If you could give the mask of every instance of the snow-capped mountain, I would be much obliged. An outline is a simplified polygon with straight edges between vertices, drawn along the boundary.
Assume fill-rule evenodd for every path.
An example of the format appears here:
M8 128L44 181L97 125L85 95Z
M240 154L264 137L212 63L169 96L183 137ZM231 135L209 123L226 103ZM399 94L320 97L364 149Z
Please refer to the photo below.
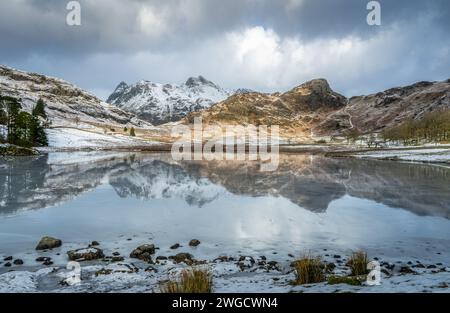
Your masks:
M121 82L107 100L108 103L115 105L124 110L135 114L140 118L156 125L179 120L187 115L187 114L208 108L214 104L224 100L234 93L224 89L201 76L189 78L185 83L180 85L155 83L143 80L133 85L128 85L124 82Z
M79 123L117 125L130 125L143 127L152 125L144 121L140 120L132 113L126 112L99 99L93 95L72 84L60 79L38 74L21 71L4 66L0 66L0 94L4 96L10 96L21 99L24 111L25 110L30 112L40 97L46 104L46 113L53 126L66 126Z

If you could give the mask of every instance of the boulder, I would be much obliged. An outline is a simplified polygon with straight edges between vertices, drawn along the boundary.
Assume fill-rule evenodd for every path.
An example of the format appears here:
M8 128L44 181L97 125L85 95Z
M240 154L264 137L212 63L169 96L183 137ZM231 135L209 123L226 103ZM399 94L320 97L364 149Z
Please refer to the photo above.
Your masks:
M80 261L85 261L101 259L104 257L103 251L99 248L89 247L90 248L86 248L68 251L67 253L70 260L75 261L75 260Z
M176 264L184 262L188 265L191 265L193 262L193 257L191 254L187 253L179 253L174 256L170 256L169 259L173 260Z
M201 242L200 241L196 239L192 239L189 243L189 246L195 247L199 245L200 245Z
M130 254L130 258L134 258L147 262L152 262L151 255L155 254L155 246L152 244L145 244L140 246L133 250Z
M42 238L36 247L36 250L43 250L56 248L61 246L62 245L62 241L59 239L54 238L52 237L46 236Z
M173 250L180 248L181 246L181 245L177 243L173 245L169 248Z

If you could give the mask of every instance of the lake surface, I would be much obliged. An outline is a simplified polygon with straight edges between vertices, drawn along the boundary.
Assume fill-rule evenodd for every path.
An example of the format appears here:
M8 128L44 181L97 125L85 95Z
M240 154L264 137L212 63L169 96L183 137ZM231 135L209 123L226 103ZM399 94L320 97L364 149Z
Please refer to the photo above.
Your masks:
M343 253L358 249L364 249L375 255L403 258L415 258L446 261L450 251L450 169L438 166L358 159L335 159L309 155L282 155L278 171L261 173L258 162L174 162L168 154L118 153L81 153L56 153L43 156L18 158L0 161L0 256L13 255L35 257L34 247L42 236L49 235L62 239L67 246L80 247L95 239L112 250L119 250L126 256L137 244L152 241L160 248L159 253L168 255L170 246L177 242L186 245L191 238L201 239L202 243L195 252L200 257L214 258L222 254L239 254L272 255L276 258L285 259L288 253L299 255L307 252L318 253L324 250Z

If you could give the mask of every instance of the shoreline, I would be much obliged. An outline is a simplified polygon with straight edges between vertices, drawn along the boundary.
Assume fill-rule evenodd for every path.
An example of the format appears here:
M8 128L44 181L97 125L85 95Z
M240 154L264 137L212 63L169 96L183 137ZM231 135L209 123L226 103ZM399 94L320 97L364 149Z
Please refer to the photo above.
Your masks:
M370 286L363 280L361 284L333 283L329 277L352 278L349 267L347 263L351 252L322 248L312 255L319 256L326 266L326 282L301 285L291 284L295 277L295 270L291 264L303 255L293 252L285 255L275 254L268 251L264 254L247 254L237 250L234 254L213 255L206 259L198 250L204 245L213 247L213 243L202 242L198 246L189 246L187 242L175 249L157 245L149 258L144 260L133 258L127 254L140 244L150 245L157 244L152 241L131 240L118 248L114 243L100 243L83 248L84 245L69 243L57 248L34 252L24 252L13 257L2 255L2 259L6 258L12 263L23 255L26 256L24 264L4 267L5 261L1 261L0 292L49 292L53 293L66 292L160 292L160 285L168 280L176 280L182 270L194 267L207 269L212 273L214 292L260 292L264 293L279 292L285 293L294 292L358 292L362 293L381 292L449 292L448 285L450 278L450 264L441 260L448 259L444 254L433 261L416 257L383 257L383 253L370 255L368 260L376 260L381 266L381 284L377 286ZM81 267L81 284L69 285L69 278L73 276L73 271L65 268L68 261L67 251L73 249L102 249L103 257L93 261L78 260ZM47 265L38 265L43 260L48 261ZM40 261L34 261L34 257L41 257Z

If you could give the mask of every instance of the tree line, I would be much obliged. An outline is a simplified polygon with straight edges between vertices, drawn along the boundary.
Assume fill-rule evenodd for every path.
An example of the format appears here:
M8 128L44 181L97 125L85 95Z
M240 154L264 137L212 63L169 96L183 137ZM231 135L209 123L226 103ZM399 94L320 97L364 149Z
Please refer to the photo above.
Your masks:
M410 118L400 125L386 129L381 133L385 141L401 142L405 145L417 145L424 142L450 142L450 109L446 109L427 113L419 120Z
M39 99L33 109L31 114L22 110L21 100L13 97L0 95L0 123L7 132L0 132L0 141L24 147L41 146L48 146L48 139L44 129L47 118L45 111L45 104L43 100Z

